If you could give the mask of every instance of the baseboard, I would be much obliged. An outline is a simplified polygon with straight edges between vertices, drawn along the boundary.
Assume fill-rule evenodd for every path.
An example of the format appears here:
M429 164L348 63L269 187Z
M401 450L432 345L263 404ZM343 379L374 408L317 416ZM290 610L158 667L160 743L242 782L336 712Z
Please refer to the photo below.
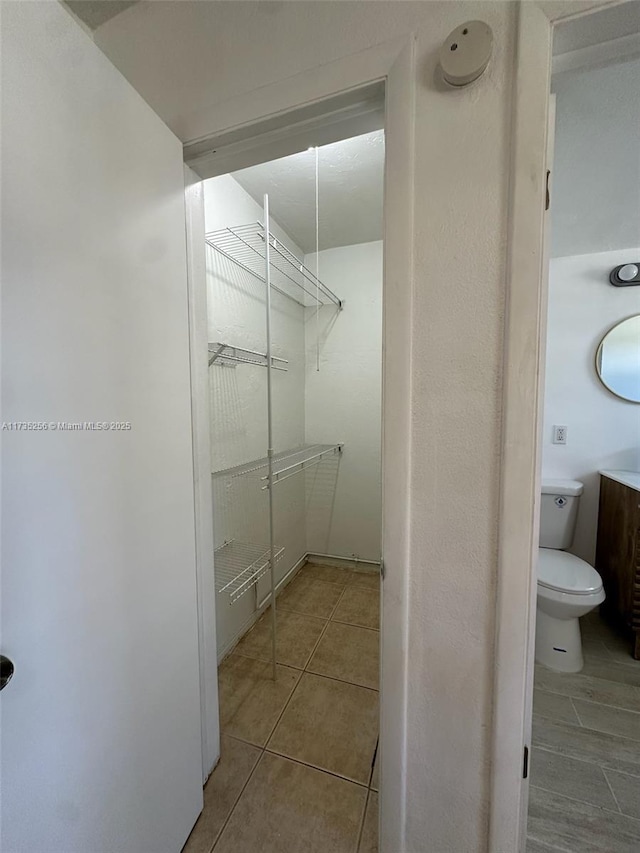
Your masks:
M344 568L355 569L365 572L379 573L380 569L380 561L376 561L356 558L349 558L341 556L308 552L306 555L306 561L313 562L320 565L331 565Z

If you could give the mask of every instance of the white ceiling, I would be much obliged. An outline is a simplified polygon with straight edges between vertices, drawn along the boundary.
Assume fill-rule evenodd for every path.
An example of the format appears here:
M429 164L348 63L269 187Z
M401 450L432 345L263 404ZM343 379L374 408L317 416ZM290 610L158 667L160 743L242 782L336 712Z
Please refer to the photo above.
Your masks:
M380 130L318 148L319 176L319 244L322 249L368 242L382 239L384 160L384 132ZM268 193L271 215L301 249L307 252L315 251L316 242L315 225L315 149L255 166L233 173L233 178L261 205L264 193Z
M640 32L640 0L629 0L623 3L606 8L601 11L561 23L554 30L553 53L557 55L599 44Z

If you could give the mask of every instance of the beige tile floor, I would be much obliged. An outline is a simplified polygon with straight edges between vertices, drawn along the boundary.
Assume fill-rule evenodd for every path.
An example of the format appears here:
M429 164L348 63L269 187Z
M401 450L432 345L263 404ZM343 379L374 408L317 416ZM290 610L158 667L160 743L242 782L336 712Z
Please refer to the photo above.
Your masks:
M638 853L640 849L640 663L630 656L630 643L617 635L595 611L581 620L585 665L579 674L561 674L537 665L534 683L534 721L532 745L527 853L563 851L567 853Z
M221 760L206 785L204 809L182 853L378 853L378 787L379 575L308 563L278 598L277 682L271 680L270 612L264 615L219 668L221 732Z

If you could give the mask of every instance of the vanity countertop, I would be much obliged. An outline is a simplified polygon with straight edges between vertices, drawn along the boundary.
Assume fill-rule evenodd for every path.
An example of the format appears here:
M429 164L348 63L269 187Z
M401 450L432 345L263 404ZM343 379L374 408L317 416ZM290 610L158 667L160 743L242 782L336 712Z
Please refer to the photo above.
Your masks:
M636 472L621 470L599 470L600 475L607 477L633 489L640 492L640 473Z

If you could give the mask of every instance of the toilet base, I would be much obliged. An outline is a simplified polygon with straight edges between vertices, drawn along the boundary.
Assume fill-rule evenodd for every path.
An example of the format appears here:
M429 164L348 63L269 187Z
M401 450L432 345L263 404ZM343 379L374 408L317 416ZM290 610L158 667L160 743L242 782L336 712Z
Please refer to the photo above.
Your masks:
M579 672L583 667L584 662L583 658L579 618L560 619L550 615L539 608L537 610L535 652L535 660L551 669L562 672Z

